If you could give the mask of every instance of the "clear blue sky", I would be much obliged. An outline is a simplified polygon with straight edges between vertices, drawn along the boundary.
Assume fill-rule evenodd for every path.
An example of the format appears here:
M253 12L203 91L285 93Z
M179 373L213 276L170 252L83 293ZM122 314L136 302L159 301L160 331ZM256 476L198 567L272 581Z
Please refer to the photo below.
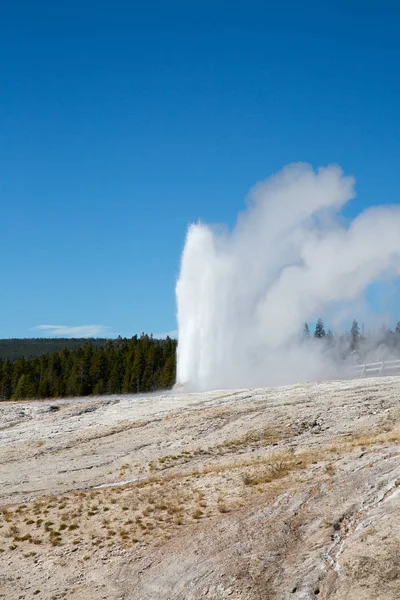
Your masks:
M176 329L174 286L187 224L194 220L232 223L250 186L292 161L308 161L317 166L335 161L357 178L357 198L347 210L350 217L370 204L399 202L400 112L400 9L395 2L342 1L322 2L209 2L76 1L4 0L0 8L0 118L1 298L0 337L38 335L32 328L45 324L70 326L103 325L105 334L131 335L141 331L158 333Z

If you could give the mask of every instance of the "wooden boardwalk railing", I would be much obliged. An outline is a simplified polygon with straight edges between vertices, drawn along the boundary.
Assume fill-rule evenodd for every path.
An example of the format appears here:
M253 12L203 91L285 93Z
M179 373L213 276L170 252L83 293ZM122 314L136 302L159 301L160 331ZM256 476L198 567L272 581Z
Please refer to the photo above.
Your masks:
M368 363L360 364L356 365L352 367L352 372L354 377L382 376L389 375L400 374L400 359L398 360L392 360Z

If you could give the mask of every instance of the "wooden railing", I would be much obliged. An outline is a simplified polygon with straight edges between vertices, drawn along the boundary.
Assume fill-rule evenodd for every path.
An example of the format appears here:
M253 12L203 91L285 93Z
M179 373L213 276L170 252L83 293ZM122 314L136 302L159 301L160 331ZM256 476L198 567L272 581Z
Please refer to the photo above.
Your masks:
M384 376L389 375L400 374L400 360L389 360L387 361L383 360L379 362L366 363L357 365L352 367L352 372L354 377Z

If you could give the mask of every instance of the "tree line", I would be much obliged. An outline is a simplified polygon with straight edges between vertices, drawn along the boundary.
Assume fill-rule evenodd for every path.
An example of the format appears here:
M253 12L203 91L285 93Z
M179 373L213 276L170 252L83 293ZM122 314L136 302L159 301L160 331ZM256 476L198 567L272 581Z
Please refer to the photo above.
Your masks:
M120 337L115 340L87 340L76 345L77 340L70 341L57 351L51 352L46 351L38 356L28 357L33 347L35 355L39 348L52 348L52 343L38 343L30 344L28 340L9 340L13 342L7 346L6 358L0 357L0 400L40 399L62 397L149 392L170 388L174 385L176 377L176 355L177 341L168 337L164 340L156 339L151 336L143 334L129 339ZM330 329L326 330L323 320L319 318L312 334L308 323L303 324L302 343L309 343L313 340L319 341L324 349L328 351L340 362L353 355L354 360L365 360L368 356L373 360L381 360L388 355L400 357L400 321L394 331L384 327L377 332L366 335L355 319L349 332L334 334ZM18 357L9 359L10 347L18 348Z
M394 330L383 326L377 331L366 334L363 327L361 329L356 319L353 320L352 325L349 331L335 335L330 328L326 332L324 321L319 317L312 336L308 323L304 323L303 334L303 341L309 340L313 337L314 339L324 341L327 348L334 346L341 349L341 358L346 359L350 353L362 358L373 353L388 354L395 356L400 356L400 322L398 322ZM381 360L385 356L380 356L376 358Z
M60 351L45 354L32 358L20 356L14 360L8 358L0 360L0 400L38 399L74 396L149 392L161 389L168 389L174 385L176 376L176 340L168 338L161 340L142 334L142 337L135 336L130 339L107 340L101 347L85 340L78 348L72 349L65 347Z

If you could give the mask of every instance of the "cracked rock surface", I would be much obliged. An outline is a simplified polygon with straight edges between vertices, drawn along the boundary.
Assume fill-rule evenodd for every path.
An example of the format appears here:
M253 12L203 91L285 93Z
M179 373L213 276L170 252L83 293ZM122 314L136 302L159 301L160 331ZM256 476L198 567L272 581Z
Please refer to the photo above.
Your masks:
M276 388L229 390L191 394L179 393L131 397L109 397L0 404L0 597L9 600L41 598L152 600L264 600L315 599L400 600L400 378L389 377L358 380L312 383Z

